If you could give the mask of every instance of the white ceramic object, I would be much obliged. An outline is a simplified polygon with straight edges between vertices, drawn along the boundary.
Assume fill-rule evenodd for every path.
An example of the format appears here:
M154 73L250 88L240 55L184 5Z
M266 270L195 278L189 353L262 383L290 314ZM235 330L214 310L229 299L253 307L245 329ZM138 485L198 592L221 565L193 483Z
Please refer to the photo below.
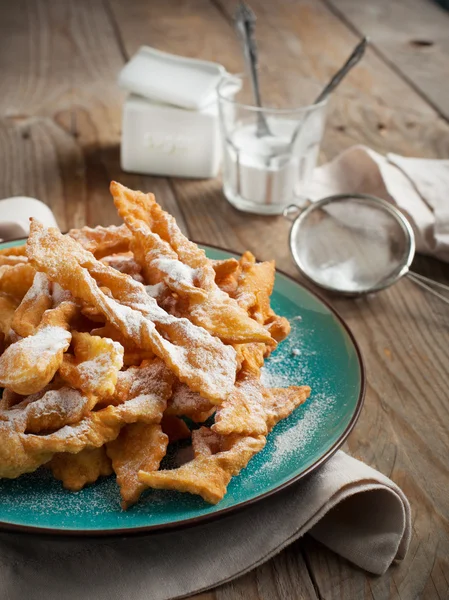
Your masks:
M132 94L125 102L123 114L123 129L121 151L121 166L124 171L177 177L208 178L217 176L221 160L221 145L216 102L199 111L189 111L150 101Z
M54 216L49 207L42 202L34 198L21 196L0 200L0 242L27 236L29 235L30 217L36 218L46 226L58 226Z
M225 73L224 67L215 63L173 55L143 46L119 74L119 85L132 93L125 102L123 114L121 154L121 166L124 171L147 174L193 178L208 178L216 176L220 166L222 151L220 138L216 86Z
M199 110L212 102L216 101L216 88L225 73L224 67L213 62L189 58L171 54L143 45L120 72L118 80L119 86L128 91L153 100L191 110Z

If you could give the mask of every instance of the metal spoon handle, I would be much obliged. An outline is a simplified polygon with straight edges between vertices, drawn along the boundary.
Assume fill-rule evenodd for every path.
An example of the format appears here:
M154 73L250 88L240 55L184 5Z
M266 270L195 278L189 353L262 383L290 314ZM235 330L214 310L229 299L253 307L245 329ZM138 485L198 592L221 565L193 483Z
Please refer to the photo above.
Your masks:
M361 59L368 43L368 38L364 37L358 45L354 49L347 61L345 63L337 72L321 92L314 102L312 106L317 104L327 98L328 95L336 88L346 75ZM304 117L304 118L298 125L292 136L290 144L290 148L293 148L303 129L311 113L307 112Z
M435 281L423 276L413 272L410 272L406 275L417 285L441 300L443 302L449 305L449 298L440 293L431 287L432 286L443 290L448 293L449 291L449 286Z
M355 48L345 63L335 74L316 99L314 104L317 104L324 100L340 83L349 71L360 61L364 54L368 42L368 38L364 37Z
M235 15L235 19L236 27L241 37L243 45L245 59L251 82L255 103L258 108L262 108L262 103L257 68L258 64L257 45L254 37L254 33L256 18L254 13L248 5L241 1L237 8ZM260 111L257 114L257 136L260 137L271 135L264 112Z

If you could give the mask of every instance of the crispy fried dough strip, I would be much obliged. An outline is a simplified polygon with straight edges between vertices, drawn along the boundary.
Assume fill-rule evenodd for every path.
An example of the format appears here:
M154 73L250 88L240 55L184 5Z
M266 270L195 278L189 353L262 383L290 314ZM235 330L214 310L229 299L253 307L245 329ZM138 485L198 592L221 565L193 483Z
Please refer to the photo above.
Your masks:
M73 331L72 336L74 347L74 356L65 353L59 372L60 376L73 387L81 390L87 394L92 394L101 398L114 394L118 373L123 365L123 348L119 343L107 338L103 338L86 333Z
M234 258L227 258L229 259L217 260L209 260L215 272L215 281L218 285L222 279L226 279L230 275L234 275L238 272L240 268L240 264L238 260Z
M262 342L269 342L272 338L267 331L253 320L239 307L237 303L219 288L215 282L215 272L212 265L201 250L181 233L174 220L157 205L152 194L146 195L140 192L134 192L112 181L111 189L117 209L135 238L135 253L138 260L142 262L146 279L152 283L164 282L172 291L189 300L187 316L195 324L201 326L227 343ZM151 216L153 209L171 225L167 230L170 234L169 240L162 239L160 233L151 229Z
M265 326L267 330L270 334L273 339L278 343L282 341L290 334L291 328L289 321L284 317L276 315L271 309L271 314L265 322Z
M40 322L45 311L51 308L53 303L50 286L50 282L45 274L37 272L34 277L33 283L23 298L15 313L12 323L12 327L17 334L22 337L26 337L34 334Z
M280 421L290 415L295 409L306 401L310 395L311 390L310 386L291 386L287 388L270 388L271 397L267 411L267 423L269 431Z
M6 256L0 255L0 266L12 266L20 264L25 264L28 262L26 257L24 256Z
M25 397L12 391L13 390L4 389L2 395L0 402L0 411L4 411L9 410L21 402L25 399Z
M35 269L29 264L16 264L18 265L10 266L6 265L0 267L0 292L13 296L20 300L24 297L28 290L32 285L35 273Z
M211 429L221 435L239 434L250 435L266 435L278 421L288 416L293 410L307 399L311 389L307 386L292 386L288 388L274 388L270 389L263 386L254 374L242 372L239 376L234 392L219 406L215 415L215 422Z
M80 491L85 485L96 482L99 477L111 475L113 471L110 459L108 457L104 446L97 448L86 448L77 454L59 453L54 455L48 464L55 478L63 482L63 488L73 491Z
M240 265L239 261L233 258L211 261L215 271L215 281L219 288L233 298L237 288L238 282L238 278L240 271Z
M266 344L242 344L235 346L237 354L237 359L239 366L239 370L243 370L246 372L250 372L257 376L260 376L260 370L264 363L264 356L266 349Z
M262 324L267 317L270 310L270 297L274 285L275 271L275 265L274 261L270 261L257 263L251 252L247 251L242 256L240 260L241 270L238 280L238 286L234 296L239 305L243 308L255 319Z
M276 315L270 306L270 297L273 289L275 277L275 265L274 261L270 261L257 263L255 257L248 251L241 256L240 265L241 269L237 281L237 286L235 290L232 294L242 308L246 310L250 316L258 322L265 325L274 340L278 342L283 340L290 333L290 325L287 319Z
M171 375L167 368L163 373L157 364L160 376L159 385L153 390L147 389L145 393L132 398L117 406L109 406L101 410L91 412L79 422L73 425L66 425L56 432L45 435L26 434L17 431L13 421L7 420L0 420L0 438L2 442L0 446L0 477L13 478L17 477L24 473L31 472L49 460L54 453L66 452L75 454L86 448L97 448L115 439L123 426L130 423L141 422L150 424L160 422L167 399L171 393Z
M119 373L115 390L115 397L118 403L122 403L131 399L139 397L144 397L148 394L153 395L156 393L163 401L160 406L160 416L166 410L166 401L172 395L173 375L161 360L156 358L152 360L144 360L140 366L132 367ZM155 421L154 419L150 422L160 422L160 419Z
M199 394L191 390L188 386L178 381L174 383L172 395L168 402L166 413L167 415L180 416L186 416L197 422L202 422L207 419L203 417L209 414L214 407L208 399L204 398Z
M6 336L9 333L16 309L19 304L18 300L12 296L5 294L0 293L0 333Z
M120 492L122 499L122 508L125 510L137 501L146 486L139 481L138 474L139 470L152 471L157 470L162 459L165 455L168 443L168 436L162 432L161 426L157 424L134 423L123 428L115 440L107 444L107 454L111 458L113 468L117 476L117 482L120 487Z
M161 423L162 430L168 437L170 443L174 443L181 440L189 439L191 436L191 432L185 422L180 418L175 416L164 414Z
M91 407L92 403L91 399L77 390L65 387L55 390L49 390L39 394L29 396L8 410L0 411L0 420L10 422L13 428L20 433L37 433L44 431L56 430L66 425L77 423L87 414Z
M101 337L109 338L118 343L124 348L123 364L126 366L138 366L145 360L154 358L154 353L150 350L140 350L132 341L121 334L120 331L108 323L107 323L102 327L91 330L91 335L97 335Z
M194 431L192 435L195 458L191 461L176 469L151 472L139 471L138 476L140 481L147 486L156 489L168 489L200 495L207 502L215 504L223 498L231 478L239 473L248 463L251 458L264 447L266 441L264 437L220 436L203 427L198 430Z
M221 435L228 435L232 433L251 435L266 435L268 431L266 409L269 392L259 381L253 374L239 374L239 378L237 382L234 390L217 410L215 417L215 422L211 429Z
M68 324L77 309L76 305L67 301L60 304L57 308L48 310L44 313L40 324L35 334L22 339L10 345L0 357L0 386L8 388L20 394L26 395L38 392L49 383L62 363L63 354L70 345L71 337Z
M186 319L178 319L168 314L146 293L143 285L96 260L91 253L84 250L72 239L64 236L55 228L46 229L36 221L32 220L27 252L30 260L38 269L46 272L50 279L57 282L74 296L98 308L108 320L127 337L131 338L136 345L145 350L150 349L165 362L178 378L213 401L218 402L230 392L234 383L236 366L235 350L208 334L204 329L195 326ZM110 289L114 298L110 298L100 289L98 282Z
M101 259L103 263L123 273L130 275L135 279L143 283L144 282L143 278L141 274L141 268L140 264L136 261L134 256L132 252L127 252L127 253L108 255Z
M26 246L27 245L23 244L19 246L13 246L1 249L0 250L0 256L7 257L20 256L25 257L26 255L26 249L25 251Z
M87 250L93 254L98 260L109 255L128 251L132 236L125 224L119 226L111 226L107 227L99 226L92 228L86 226L80 229L73 229L68 232L68 235L79 243Z

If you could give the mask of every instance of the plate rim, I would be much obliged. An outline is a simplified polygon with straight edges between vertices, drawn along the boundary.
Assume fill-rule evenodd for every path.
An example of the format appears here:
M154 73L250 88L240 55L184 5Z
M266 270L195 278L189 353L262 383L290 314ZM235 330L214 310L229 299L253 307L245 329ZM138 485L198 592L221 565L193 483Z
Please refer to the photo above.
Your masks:
M156 525L145 525L136 527L92 530L93 529L59 529L11 523L0 520L0 532L7 532L25 534L43 534L47 537L93 538L116 537L170 533L177 530L206 524L219 519L228 517L274 495L282 492L316 470L332 457L343 444L351 433L360 416L364 402L366 390L366 367L360 347L351 329L343 318L327 299L310 287L307 283L299 282L295 277L276 267L276 273L280 274L312 295L330 311L347 333L355 350L360 374L360 388L355 409L347 426L339 437L325 453L302 472L274 488L250 499L212 513L189 518L174 522ZM224 252L234 256L239 256L239 253L220 246L192 240L197 244L203 247ZM5 244L17 241L27 241L27 236L0 242L0 248Z

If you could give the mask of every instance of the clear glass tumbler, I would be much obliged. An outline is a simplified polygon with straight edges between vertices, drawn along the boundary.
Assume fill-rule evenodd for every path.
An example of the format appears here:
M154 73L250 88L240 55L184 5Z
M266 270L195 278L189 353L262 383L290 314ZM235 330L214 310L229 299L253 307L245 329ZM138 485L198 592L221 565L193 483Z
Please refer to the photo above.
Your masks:
M253 213L270 215L281 214L284 208L290 204L302 204L307 197L307 187L317 160L325 126L326 100L318 104L312 104L322 88L318 83L298 76L286 78L262 73L259 78L264 107L261 109L254 105L251 83L246 75L230 75L221 81L217 89L223 147L223 187L226 198L237 209ZM269 128L263 136L257 133L262 119Z

